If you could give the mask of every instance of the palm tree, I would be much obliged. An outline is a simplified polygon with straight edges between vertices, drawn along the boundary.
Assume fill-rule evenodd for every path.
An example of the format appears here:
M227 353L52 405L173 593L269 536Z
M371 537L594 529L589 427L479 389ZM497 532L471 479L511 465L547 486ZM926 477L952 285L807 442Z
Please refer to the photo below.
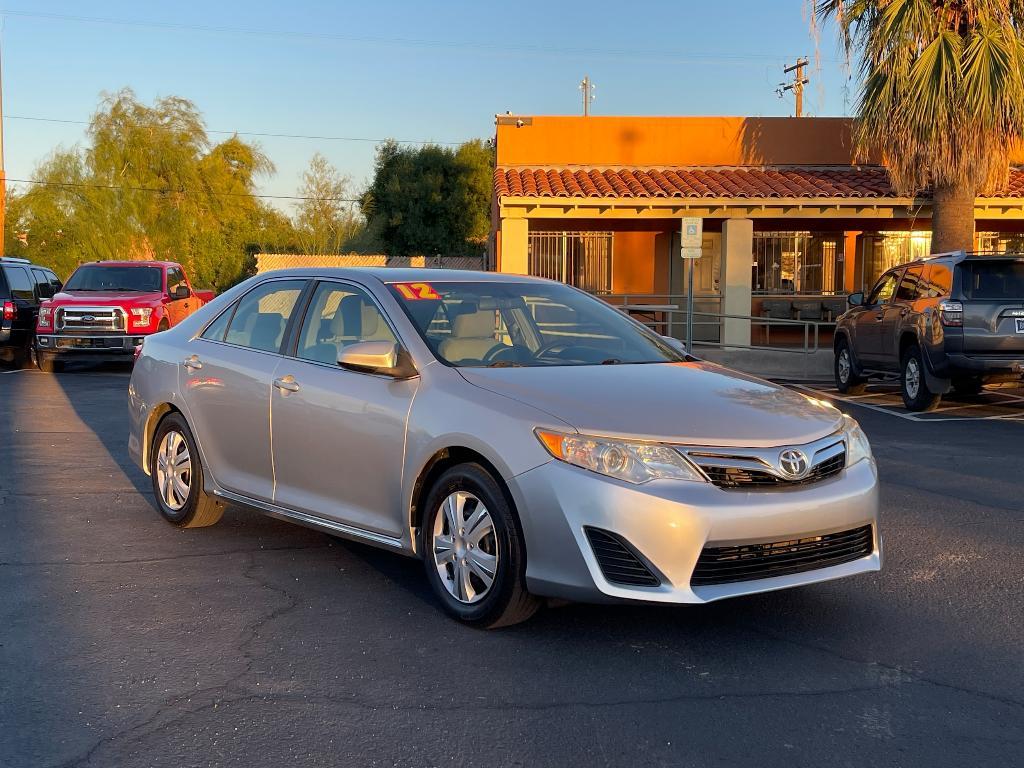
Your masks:
M1024 127L1024 0L815 0L813 20L835 18L848 58L858 58L862 77L855 129L857 159L881 158L898 193L911 196L928 187L932 192L932 251L937 252L973 247L975 197L996 191L1007 183L1010 151L1021 143Z

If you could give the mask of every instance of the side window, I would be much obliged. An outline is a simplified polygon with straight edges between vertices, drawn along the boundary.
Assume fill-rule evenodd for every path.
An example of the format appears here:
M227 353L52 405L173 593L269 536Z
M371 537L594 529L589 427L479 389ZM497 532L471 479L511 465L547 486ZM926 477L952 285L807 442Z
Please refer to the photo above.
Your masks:
M34 287L28 273L24 268L18 267L4 267L4 269L12 298L20 299L29 302L35 302Z
M224 341L228 343L263 351L278 352L283 338L285 328L306 281L300 280L270 281L255 288L240 300L228 327Z
M907 269L895 295L895 301L901 301L912 302L921 297L923 290L922 280L924 268L923 266L915 266Z
M173 292L180 286L185 284L187 288L182 270L178 268L169 268L167 275L167 287L169 295L173 295Z
M58 277L52 272L48 270L43 270L50 282L52 292L51 295L54 295L61 290L62 284Z
M53 296L52 286L48 277L42 270L33 268L31 272L35 285L36 295L39 300L49 298Z
M300 332L297 356L303 359L335 365L341 350L352 344L365 341L388 341L394 343L396 339L380 311L367 294L357 287L338 283L325 282L319 285L311 301Z
M932 264L927 268L924 291L924 298L933 299L946 298L950 296L952 285L952 270L950 266L945 264Z
M223 341L227 327L234 311L235 305L232 306L220 314L204 331L201 335L201 338L216 341Z
M888 302L895 291L896 283L899 272L891 272L884 275L873 290L867 303L869 305L874 305Z

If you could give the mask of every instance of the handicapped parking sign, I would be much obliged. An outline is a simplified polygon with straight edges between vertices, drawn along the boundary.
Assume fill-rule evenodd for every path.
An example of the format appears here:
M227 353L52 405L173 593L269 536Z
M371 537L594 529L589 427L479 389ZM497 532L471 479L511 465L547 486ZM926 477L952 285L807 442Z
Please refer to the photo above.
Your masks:
M680 254L682 258L699 258L702 245L702 218L683 218L681 222Z

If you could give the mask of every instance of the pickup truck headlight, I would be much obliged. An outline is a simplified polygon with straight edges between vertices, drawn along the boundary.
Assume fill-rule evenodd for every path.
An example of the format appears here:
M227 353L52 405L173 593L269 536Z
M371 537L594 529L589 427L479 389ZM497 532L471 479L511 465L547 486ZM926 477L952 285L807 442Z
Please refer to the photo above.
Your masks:
M130 311L132 318L132 324L136 326L149 326L151 319L153 309L149 307L131 307Z
M53 314L54 311L52 307L40 307L38 315L37 324L38 328L52 328Z
M639 484L656 479L669 479L704 482L704 478L678 451L666 445L603 438L577 434L566 434L552 431L537 429L535 433L542 444L553 457L570 464L604 475L632 483Z
M856 420L849 416L844 414L843 419L843 430L847 445L847 466L852 466L863 460L872 458L872 453L868 439Z

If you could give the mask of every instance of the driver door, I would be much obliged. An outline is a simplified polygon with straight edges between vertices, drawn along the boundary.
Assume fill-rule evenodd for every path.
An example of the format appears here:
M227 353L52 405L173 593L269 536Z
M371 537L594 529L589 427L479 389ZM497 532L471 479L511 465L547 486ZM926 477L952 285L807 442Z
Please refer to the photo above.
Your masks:
M881 277L866 301L862 310L856 318L855 354L861 362L876 365L884 361L881 332L886 309L893 298L903 270L900 268L886 273Z
M271 397L272 445L276 483L274 501L283 507L398 538L406 526L401 495L407 417L420 379L398 380L390 376L346 370L337 365L338 353L348 345L366 341L398 341L394 330L378 304L362 287L344 281L322 281L316 286L294 343L294 352L282 359L274 374Z

